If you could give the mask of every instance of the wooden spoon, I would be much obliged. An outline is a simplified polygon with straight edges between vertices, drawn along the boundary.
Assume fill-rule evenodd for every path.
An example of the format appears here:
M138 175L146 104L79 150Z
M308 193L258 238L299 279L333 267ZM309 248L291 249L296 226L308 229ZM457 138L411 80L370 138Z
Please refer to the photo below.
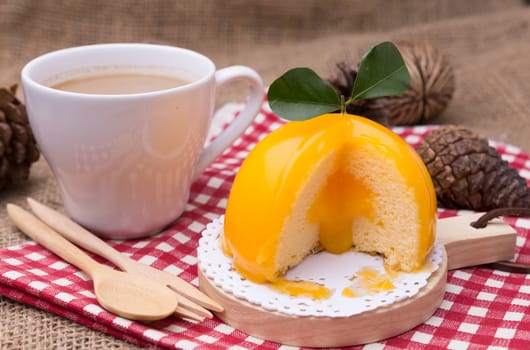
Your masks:
M107 266L100 264L91 258L78 248L30 213L20 207L13 204L7 204L7 213L19 229L38 243L70 263L76 266L86 273L93 280L95 293L98 301L103 308L117 315L133 320L149 321L162 319L172 314L178 305L173 292L163 285L156 283L142 276L115 270Z

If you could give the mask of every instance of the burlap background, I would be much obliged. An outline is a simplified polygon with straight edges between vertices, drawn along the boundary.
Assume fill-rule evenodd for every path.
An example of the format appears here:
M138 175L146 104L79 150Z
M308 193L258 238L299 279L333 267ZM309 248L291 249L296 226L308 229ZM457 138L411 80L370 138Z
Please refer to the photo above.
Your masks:
M486 136L530 150L530 8L521 0L426 0L364 0L294 1L276 0L114 1L0 0L0 87L19 82L19 73L24 63L39 54L55 49L82 44L123 41L160 42L191 48L209 55L220 67L232 64L244 64L255 68L268 84L287 69L296 66L310 66L324 76L332 75L336 62L343 60L356 61L359 54L378 41L390 39L409 38L428 40L448 56L456 71L457 89L449 108L434 123L461 123ZM55 349L134 348L134 346L60 318L0 297L0 349ZM0 208L8 202L23 203L25 197L30 195L60 209L61 201L55 183L45 162L42 158L32 169L29 182L0 192ZM26 238L14 228L7 218L4 210L0 209L0 248L23 242ZM239 96L242 88L237 86L221 94L220 103Z

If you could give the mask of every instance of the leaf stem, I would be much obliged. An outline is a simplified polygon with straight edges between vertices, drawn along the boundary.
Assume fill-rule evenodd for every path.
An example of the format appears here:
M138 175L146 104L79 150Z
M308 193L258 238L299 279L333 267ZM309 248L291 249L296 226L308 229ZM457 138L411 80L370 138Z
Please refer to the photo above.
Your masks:
M340 97L340 111L341 115L345 115L346 107L345 101L344 101L345 99L344 95L341 94Z
M344 102L345 101L340 101L343 102L344 106L345 107L349 106L354 100L353 96L352 98L351 96L349 99Z

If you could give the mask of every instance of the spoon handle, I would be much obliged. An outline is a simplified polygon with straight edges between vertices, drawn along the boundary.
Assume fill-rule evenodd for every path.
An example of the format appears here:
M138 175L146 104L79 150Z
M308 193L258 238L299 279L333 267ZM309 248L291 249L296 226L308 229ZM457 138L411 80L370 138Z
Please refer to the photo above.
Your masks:
M14 204L7 204L6 208L9 216L18 228L33 240L71 264L78 267L93 279L93 272L102 266L85 253L60 235L29 212Z
M129 258L122 254L99 238L76 223L68 219L61 214L47 207L43 204L29 197L27 201L33 211L38 218L51 227L59 234L74 244L94 253L118 266L122 270L127 271L130 262Z

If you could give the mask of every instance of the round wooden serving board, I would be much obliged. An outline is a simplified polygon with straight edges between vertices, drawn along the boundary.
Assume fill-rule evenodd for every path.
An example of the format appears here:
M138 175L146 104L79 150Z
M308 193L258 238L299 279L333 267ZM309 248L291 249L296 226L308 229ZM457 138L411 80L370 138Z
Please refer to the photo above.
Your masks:
M437 238L445 247L441 265L429 278L427 284L414 296L389 305L348 317L307 317L295 316L269 311L234 296L213 283L199 267L200 289L222 305L226 310L215 314L218 318L237 329L252 336L288 345L311 347L330 347L349 346L373 342L398 335L411 329L427 320L437 309L444 297L447 273L448 269L484 264L512 258L515 251L515 231L501 220L494 220L484 229L475 229L468 225L481 215L476 214L438 220Z

